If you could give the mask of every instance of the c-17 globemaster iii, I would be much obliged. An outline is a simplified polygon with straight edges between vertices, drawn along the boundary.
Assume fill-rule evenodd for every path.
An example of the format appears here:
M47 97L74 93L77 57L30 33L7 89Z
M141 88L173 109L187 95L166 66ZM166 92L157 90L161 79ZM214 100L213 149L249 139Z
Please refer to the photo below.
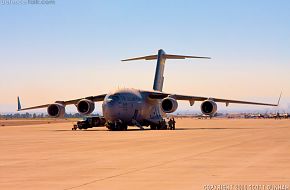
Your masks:
M246 104L270 106L278 106L279 102L276 104L263 103L244 101L205 97L182 95L162 92L163 87L165 62L168 59L184 59L188 58L207 59L211 59L208 57L190 56L166 54L161 48L156 55L152 55L122 60L123 61L146 60L157 60L153 90L151 91L135 89L119 89L112 93L96 95L72 100L62 101L56 101L55 103L25 108L21 108L19 97L18 98L18 111L35 109L40 108L47 108L48 115L52 117L63 117L65 113L65 106L73 104L76 106L78 112L83 115L89 115L95 110L95 102L103 101L102 106L103 115L107 122L106 125L109 130L127 130L127 126L139 126L142 130L144 126L150 126L151 129L158 129L162 128L163 119L167 113L171 113L176 111L178 107L178 103L177 100L182 100L189 101L191 106L197 101L202 101L201 106L201 111L204 115L213 116L217 111L217 102L225 103L227 106L231 103Z

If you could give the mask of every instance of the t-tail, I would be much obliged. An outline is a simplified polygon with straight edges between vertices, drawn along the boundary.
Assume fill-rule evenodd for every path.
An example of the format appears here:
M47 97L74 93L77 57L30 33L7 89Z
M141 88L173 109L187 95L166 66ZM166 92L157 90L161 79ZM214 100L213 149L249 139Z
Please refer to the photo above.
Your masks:
M191 56L179 55L166 54L164 50L160 49L157 55L152 55L140 57L133 58L122 60L123 61L143 60L157 60L155 75L153 87L153 90L158 91L162 91L163 87L164 77L164 73L165 63L166 59L180 59L193 58L210 59L210 57Z

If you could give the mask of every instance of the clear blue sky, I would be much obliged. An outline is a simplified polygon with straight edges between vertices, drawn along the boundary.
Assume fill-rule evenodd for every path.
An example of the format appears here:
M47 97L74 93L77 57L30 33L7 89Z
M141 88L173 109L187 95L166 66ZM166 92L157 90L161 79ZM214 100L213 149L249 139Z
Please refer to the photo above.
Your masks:
M283 109L290 103L290 61L290 1L250 0L216 1L198 0L129 0L117 1L113 0L81 1L55 0L55 5L0 5L0 53L0 112L14 111L16 95L20 95L25 105L31 105L49 103L57 99L64 100L84 96L107 92L118 87L132 87L151 90L155 66L155 62L143 62L123 64L119 60L125 58L154 53L161 48L170 53L209 56L214 59L207 61L201 60L167 61L164 90L170 92L217 97L266 101L275 101L282 87L284 92Z

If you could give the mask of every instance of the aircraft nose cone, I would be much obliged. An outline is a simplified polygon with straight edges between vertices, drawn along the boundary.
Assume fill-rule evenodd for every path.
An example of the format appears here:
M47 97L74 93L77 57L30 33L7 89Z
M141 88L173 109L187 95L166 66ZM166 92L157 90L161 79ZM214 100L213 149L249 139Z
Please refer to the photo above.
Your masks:
M108 120L115 121L113 120L118 120L120 113L120 109L118 103L113 101L107 101L109 102L104 102L103 107L102 105L104 117Z

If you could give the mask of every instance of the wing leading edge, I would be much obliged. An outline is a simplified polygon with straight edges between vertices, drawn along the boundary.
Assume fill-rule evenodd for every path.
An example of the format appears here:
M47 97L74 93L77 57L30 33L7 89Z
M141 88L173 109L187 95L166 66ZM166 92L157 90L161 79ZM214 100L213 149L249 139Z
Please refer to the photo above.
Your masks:
M226 103L227 107L230 103L241 104L257 105L270 106L277 106L279 105L282 93L281 93L279 98L277 104L266 103L254 102L249 101L233 100L227 99L213 98L205 97L193 96L181 95L173 94L158 92L148 92L149 94L149 98L154 99L162 99L167 97L171 97L177 100L185 100L189 101L191 106L193 105L195 101L200 101L211 100L216 102L225 103Z
M76 105L80 100L85 99L92 100L90 101L96 102L103 101L106 95L107 94L100 94L102 95L93 96L82 98L70 100L64 101L57 101L54 103L58 103L64 105L64 106L69 105L74 105L72 104ZM47 104L36 106L31 107L23 108L22 109L20 99L21 98L17 97L18 104L18 108L17 111L31 110L33 109L46 108L50 105L52 104Z

